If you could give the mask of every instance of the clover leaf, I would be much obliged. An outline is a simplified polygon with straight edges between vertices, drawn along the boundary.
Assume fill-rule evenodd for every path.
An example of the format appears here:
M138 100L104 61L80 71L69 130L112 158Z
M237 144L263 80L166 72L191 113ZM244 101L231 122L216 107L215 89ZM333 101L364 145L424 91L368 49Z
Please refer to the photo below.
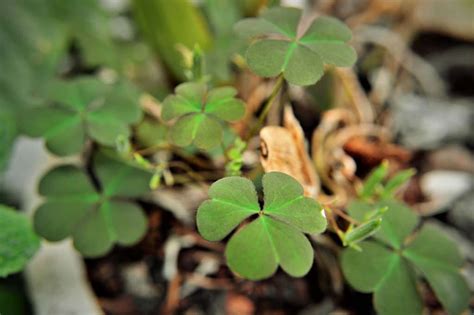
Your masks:
M58 155L71 155L81 151L87 139L91 139L106 146L113 146L119 135L129 137L130 133L129 125L140 120L142 113L138 105L138 93L134 88L124 82L111 86L104 83L94 78L88 78L84 77L67 82L62 80L51 85L48 95L52 102L48 105L29 109L21 115L21 129L28 135L35 137L44 137L48 150Z
M373 292L375 307L379 314L385 315L408 314L422 314L423 304L416 285L416 272L419 271L426 279L449 314L458 315L468 307L470 296L469 289L465 280L459 272L463 260L454 242L445 235L440 228L433 224L427 223L417 232L413 231L419 220L413 212L398 202L385 200L378 203L377 207L386 206L389 210L384 214L380 230L375 235L374 240L365 241L358 244L363 251L358 251L351 248L344 249L341 258L342 269L347 280L353 287L362 292ZM368 214L373 207L366 203L357 202L351 205L348 210L354 218L361 220Z
M192 144L196 145L198 148L208 150L215 147L221 143L223 136L222 120L228 122L237 120L241 118L246 110L242 101L235 98L237 91L231 87L220 87L207 91L206 85L202 83L189 82L181 84L175 88L175 95L170 95L164 100L163 105L162 118L167 121L175 118L179 118L170 130L170 135L172 142L179 146L186 146Z
M25 265L38 249L40 244L39 239L33 231L29 219L25 216L6 206L0 205L0 277L4 277L8 275L22 270Z
M297 85L310 85L316 83L323 75L325 63L343 67L350 67L356 62L356 51L346 43L352 37L350 29L343 23L332 17L322 16L315 19L302 35L296 33L300 22L301 10L287 7L274 7L266 11L258 18L248 18L237 23L235 29L238 34L243 37L255 39L246 52L246 61L253 72L264 77L272 77L282 74L288 82Z
M103 153L99 153L94 160L94 169L100 188L96 188L91 180L82 169L72 165L65 165L57 167L48 172L41 180L39 186L39 193L45 198L45 202L38 208L34 216L34 225L38 234L50 241L58 241L71 236L74 242L74 246L85 256L90 257L100 256L108 252L115 242L122 245L132 245L141 239L147 229L147 220L141 208L129 199L138 197L147 192L151 174L145 171L120 162L107 156Z
M232 271L241 276L253 280L257 280L269 277L277 270L278 265L291 276L300 277L306 274L312 266L314 253L309 242L304 233L314 234L323 232L326 227L326 221L322 214L322 209L314 199L303 196L303 188L297 181L290 176L280 172L271 172L263 175L264 208L260 209L257 195L254 185L250 180L240 177L227 177L217 181L211 187L209 193L210 199L201 204L197 212L197 226L200 233L204 238L210 241L220 241L247 218L253 217L252 221L234 234L228 243L225 253L228 265Z

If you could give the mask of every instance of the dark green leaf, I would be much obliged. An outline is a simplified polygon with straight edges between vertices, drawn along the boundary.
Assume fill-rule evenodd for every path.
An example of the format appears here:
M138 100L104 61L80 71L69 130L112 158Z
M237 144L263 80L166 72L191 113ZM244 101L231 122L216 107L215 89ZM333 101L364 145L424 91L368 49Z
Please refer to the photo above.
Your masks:
M53 85L52 90L49 94L52 103L48 106L41 106L31 110L24 111L21 116L21 128L26 134L36 137L40 136L44 137L49 151L59 155L70 155L80 152L87 138L90 138L104 145L114 146L118 136L129 137L129 125L138 121L141 117L142 113L138 105L138 93L132 86L122 83L112 86L108 86L95 78L80 78L67 82L60 82Z
M199 208L197 212L197 226L200 233L205 239L213 241L221 240L226 236L246 218L254 214L258 213L260 209L255 189L251 181L247 179L239 177L228 177L215 182L211 187L209 193L211 200L205 201Z
M209 193L212 200L205 201L199 208L197 214L197 221L198 229L202 236L209 240L221 240L240 224L244 220L257 213L259 217L232 236L226 250L227 262L232 271L246 278L254 280L262 279L272 275L279 265L289 274L296 277L302 276L308 272L313 262L313 251L309 242L303 233L320 233L326 228L326 222L322 214L320 206L312 199L303 196L303 188L294 178L282 173L272 172L264 175L263 180L265 207L261 211L254 186L249 180L239 177L230 177L222 179L212 185Z
M422 314L423 304L417 289L415 281L414 273L409 267L408 263L399 256L396 256L389 269L383 281L376 289L374 296L374 305L379 315Z
M359 291L368 293L374 291L382 282L386 276L390 268L398 258L396 254L384 246L376 242L370 241L366 241L359 244L361 251L358 251L352 248L347 248L342 252L341 259L341 265L346 279L353 287Z
M247 64L257 74L264 77L272 77L282 74L289 83L300 85L312 85L322 77L324 68L323 62L340 66L350 67L356 62L356 54L353 48L346 43L351 37L351 32L343 23L333 18L325 17L318 17L301 37L297 37L297 32L301 11L294 8L275 7L268 10L259 18L246 19L236 24L235 30L241 37L258 39L250 45L246 54Z
M111 249L114 244L130 245L136 243L144 234L147 226L146 217L138 206L123 199L127 197L137 197L148 191L148 185L151 174L135 167L122 163L117 159L108 157L103 153L99 153L94 160L94 166L102 191L97 190L83 171L75 166L60 166L52 170L43 177L40 183L39 192L45 197L45 201L35 212L34 222L36 231L45 238L51 241L57 241L72 236L76 248L85 256L92 257L101 256Z
M39 247L40 243L38 238L32 229L28 218L18 213L13 209L0 205L0 278L21 271L30 259L35 253Z
M471 295L465 279L459 272L459 269L463 263L463 259L458 250L456 244L447 237L442 230L434 225L429 224L425 224L413 242L405 249L404 254L415 266L421 270L443 305L450 314L455 315L461 314L468 306Z

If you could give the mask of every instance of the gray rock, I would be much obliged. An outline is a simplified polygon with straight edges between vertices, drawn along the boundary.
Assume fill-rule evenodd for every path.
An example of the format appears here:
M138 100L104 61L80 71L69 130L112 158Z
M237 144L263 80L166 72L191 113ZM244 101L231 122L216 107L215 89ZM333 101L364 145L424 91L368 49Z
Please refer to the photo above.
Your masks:
M451 222L457 227L465 233L470 239L474 241L474 189L466 193L456 201L452 210L448 213L448 217Z
M394 115L394 123L397 134L399 134L402 144L413 149L432 149L438 147L442 144L446 143L467 142L474 143L474 109L473 102L469 100L460 100L455 102L438 99L430 99L421 97L414 95L406 95L395 99L392 103L392 108Z

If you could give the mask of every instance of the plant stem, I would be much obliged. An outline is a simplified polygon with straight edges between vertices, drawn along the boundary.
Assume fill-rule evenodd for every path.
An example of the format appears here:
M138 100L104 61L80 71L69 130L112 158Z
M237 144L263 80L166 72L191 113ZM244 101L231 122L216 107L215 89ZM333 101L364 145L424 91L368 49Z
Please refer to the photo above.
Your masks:
M251 130L245 140L247 141L248 140L253 137L259 128L263 125L265 120L272 105L273 104L276 97L279 93L283 85L284 79L282 74L280 74L277 78L277 80L267 101L264 105L263 109L258 118L258 122L257 123Z

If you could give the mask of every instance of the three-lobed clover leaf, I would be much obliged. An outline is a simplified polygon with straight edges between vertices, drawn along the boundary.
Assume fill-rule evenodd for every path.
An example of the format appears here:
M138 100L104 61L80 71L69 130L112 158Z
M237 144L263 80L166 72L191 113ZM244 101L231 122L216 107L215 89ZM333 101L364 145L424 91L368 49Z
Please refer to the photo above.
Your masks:
M164 100L163 105L162 118L167 121L175 118L179 118L171 128L170 135L172 142L179 146L186 146L192 144L196 145L198 148L207 150L217 146L222 142L223 134L222 121L230 122L240 119L246 110L243 102L235 98L237 91L231 87L220 87L207 91L206 85L202 83L189 82L178 85L175 90L175 95L170 95Z
M39 193L45 198L45 202L36 210L34 217L34 226L39 235L50 241L58 241L71 236L74 242L74 246L85 256L90 257L100 256L108 252L115 242L122 245L132 245L141 239L147 229L147 220L141 208L129 199L139 197L148 191L151 174L145 171L120 162L107 156L103 152L94 157L94 167L96 176L99 182L100 189L97 189L83 170L73 165L65 165L57 167L48 172L41 180L39 186Z
M341 257L341 263L345 277L352 286L362 292L374 292L374 302L377 312L382 315L415 314L423 314L423 303L417 290L416 279L416 274L418 270L431 286L442 304L450 315L457 315L463 312L468 306L470 296L469 289L465 280L460 273L463 260L454 242L447 237L440 228L433 224L428 223L423 225L421 229L413 234L419 220L413 212L398 202L385 200L378 203L378 207L387 206L389 210L384 214L380 230L374 236L374 240L365 241L358 244L363 251L357 251L350 248L344 250ZM370 204L359 202L350 204L348 211L355 219L362 220L373 208Z
M325 16L317 17L301 36L297 32L302 12L298 9L286 7L274 7L266 11L258 18L248 18L237 23L235 29L238 34L243 37L256 39L249 47L246 53L246 59L249 66L256 74L265 77L272 77L282 74L288 82L297 85L310 85L316 83L323 75L325 63L343 67L351 67L355 62L357 57L354 49L346 43L352 38L351 30L337 19Z
M35 137L44 137L48 150L58 155L69 155L79 153L82 149L87 139L92 139L103 145L113 146L118 136L124 136L128 138L130 134L129 125L137 122L142 118L142 113L138 104L138 92L131 86L123 82L113 86L105 84L97 79L82 77L68 82L64 81L55 82L50 88L48 97L52 102L48 105L29 109L21 115L21 129L25 134Z
M40 243L39 239L33 230L29 218L6 206L0 205L0 278L20 271L39 248Z
M313 199L303 196L303 188L297 181L290 176L280 172L270 172L263 175L264 206L261 210L254 185L250 180L240 177L227 177L217 181L211 187L209 191L210 200L205 201L199 208L197 212L197 226L200 233L204 238L210 241L218 241L224 238L247 218L254 216L254 220L237 231L228 242L225 253L228 265L233 272L247 279L258 280L270 277L280 265L285 272L295 277L300 277L306 274L313 264L313 250L310 243L304 233L314 234L323 232L327 224L319 204Z

